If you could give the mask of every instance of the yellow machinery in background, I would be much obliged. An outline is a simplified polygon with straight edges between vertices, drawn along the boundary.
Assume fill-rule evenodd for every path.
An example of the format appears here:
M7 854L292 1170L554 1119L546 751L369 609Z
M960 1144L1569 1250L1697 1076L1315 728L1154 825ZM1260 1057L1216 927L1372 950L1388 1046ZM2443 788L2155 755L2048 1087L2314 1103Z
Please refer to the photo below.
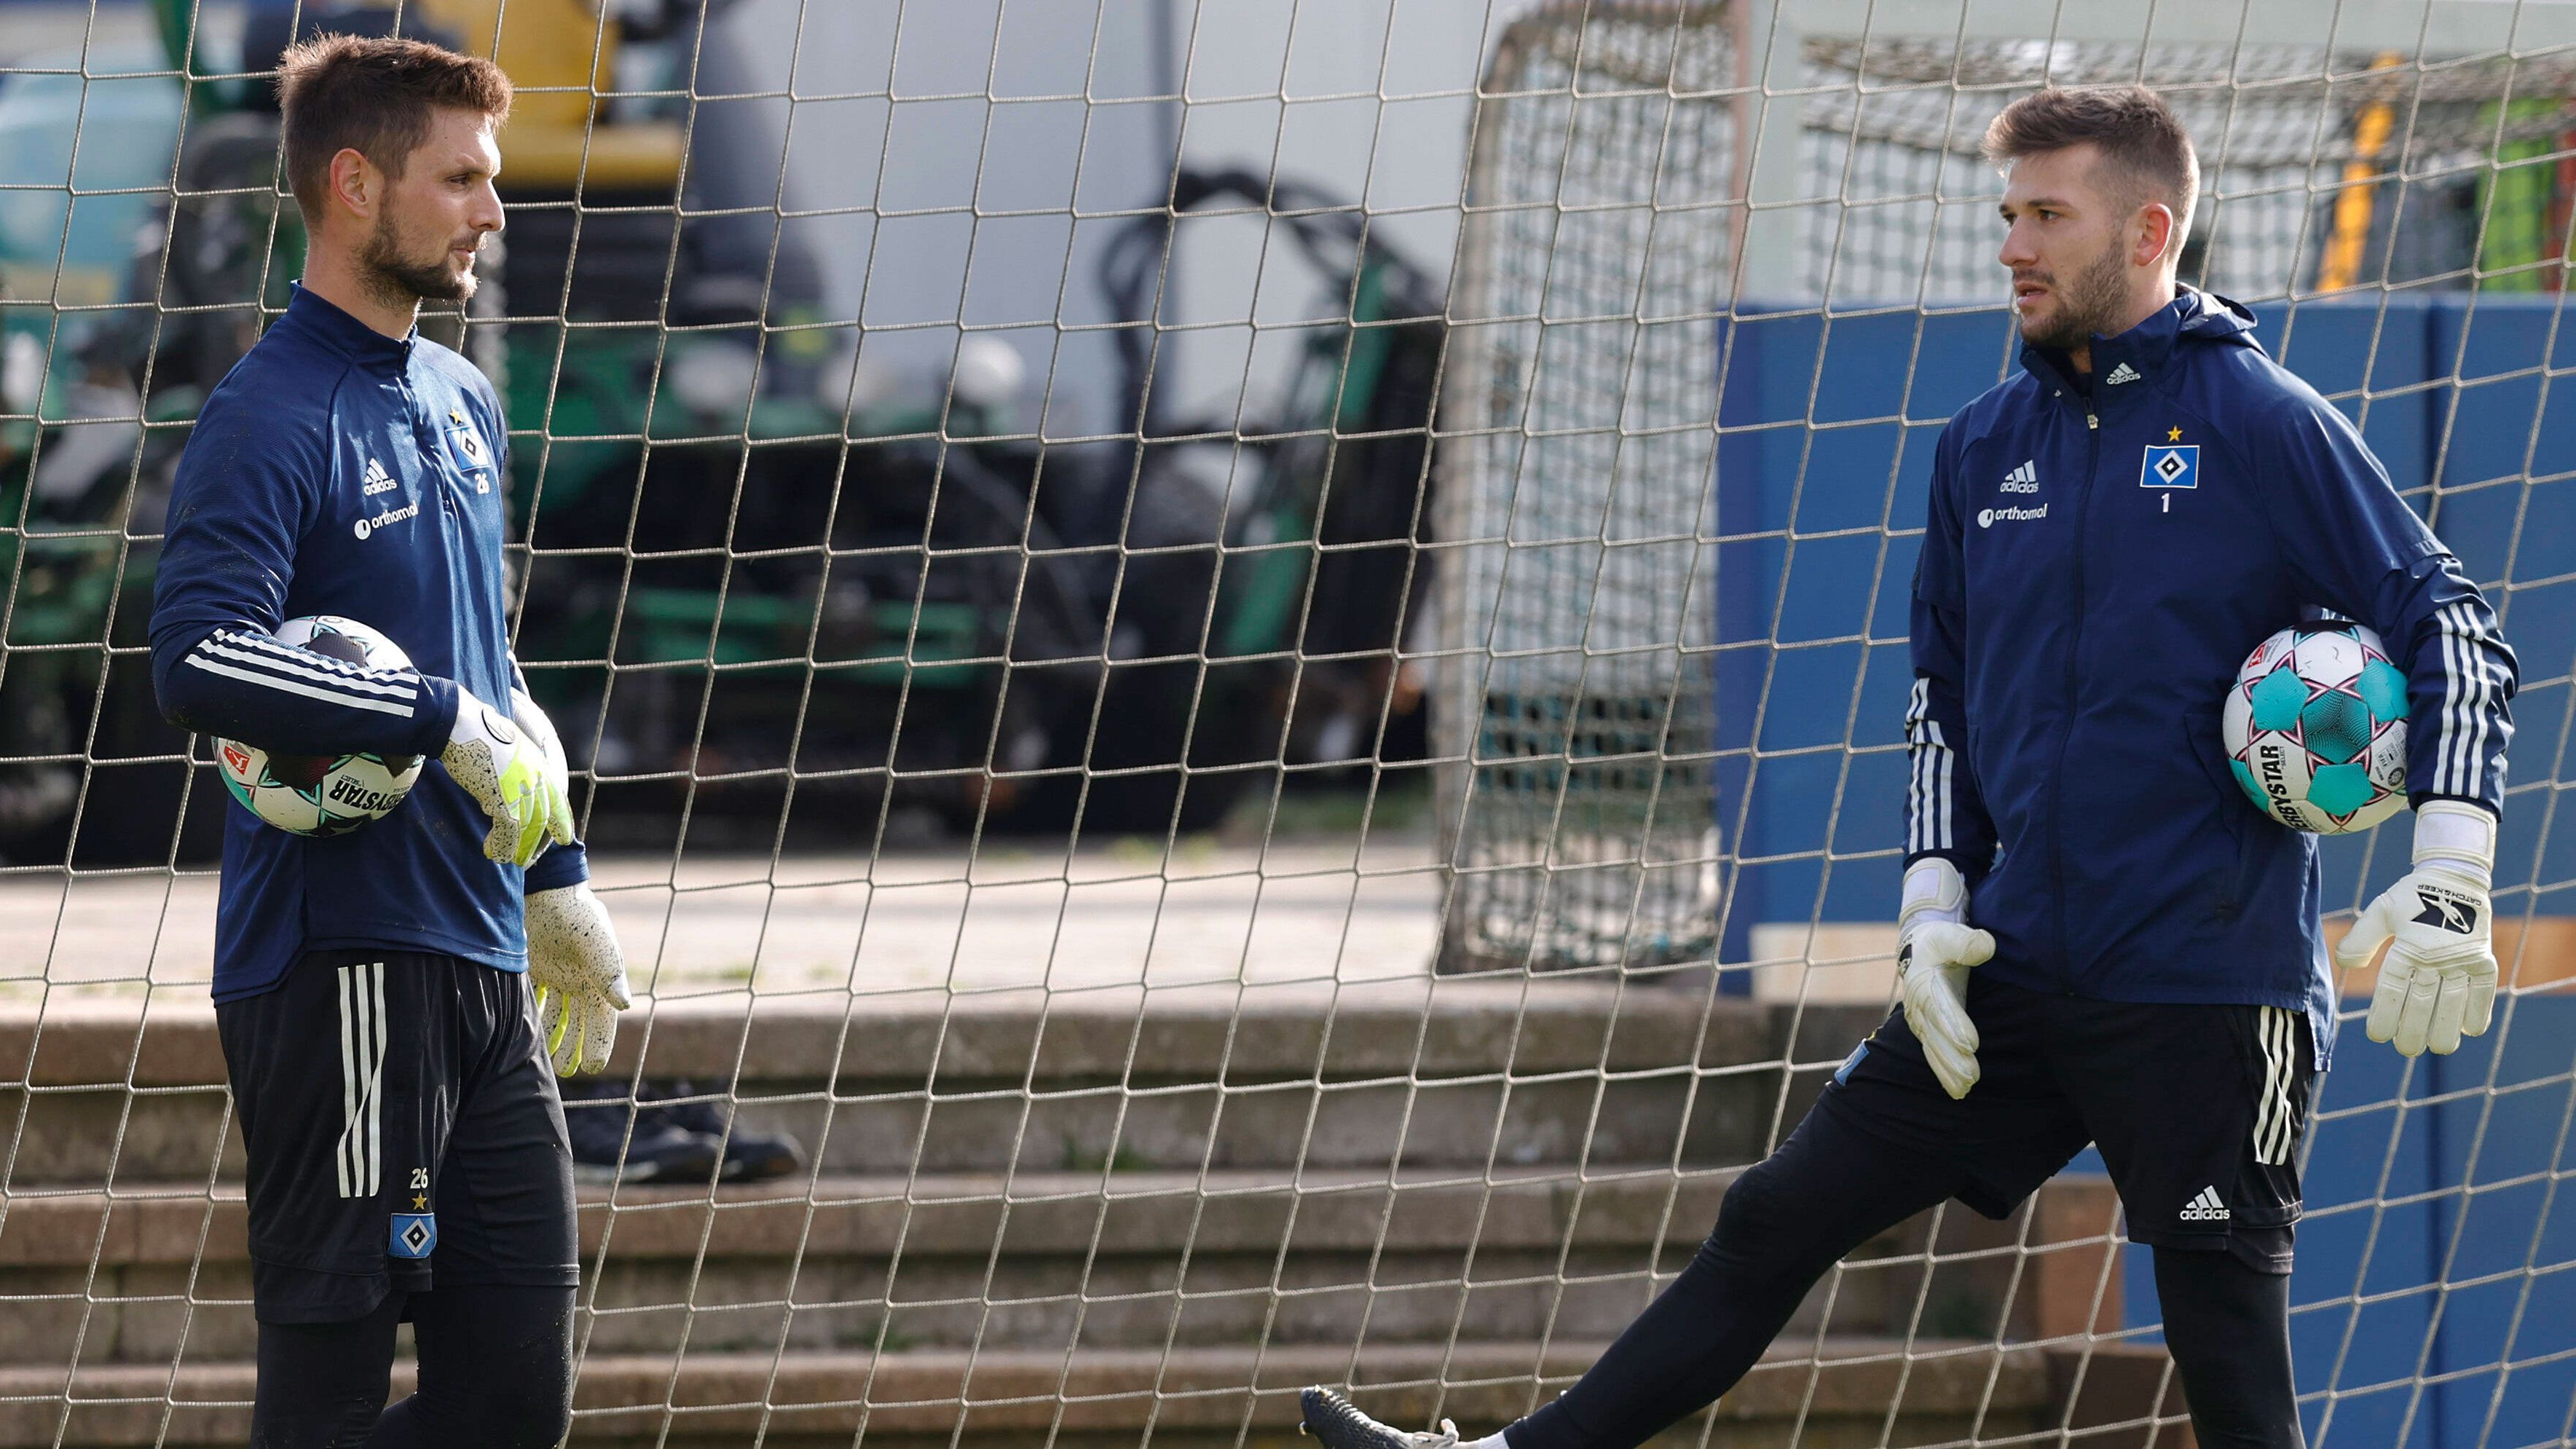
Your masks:
M614 89L623 27L588 0L432 0L413 0L411 9L470 53L494 59L517 87L512 114L501 141L505 159L504 185L513 188L669 189L679 181L685 143L684 127L674 119L650 119L605 124L606 98Z

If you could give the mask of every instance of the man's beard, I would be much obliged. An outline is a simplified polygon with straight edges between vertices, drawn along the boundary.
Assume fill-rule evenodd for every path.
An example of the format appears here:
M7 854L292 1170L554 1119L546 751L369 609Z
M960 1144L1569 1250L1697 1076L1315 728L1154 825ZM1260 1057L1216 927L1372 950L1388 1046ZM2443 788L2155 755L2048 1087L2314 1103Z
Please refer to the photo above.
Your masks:
M442 264L447 252L441 249L441 262L417 263L404 257L389 217L381 217L356 255L361 282L376 299L392 306L414 306L423 301L463 302L475 292L478 281L470 267L456 272Z
M2126 304L2124 260L2116 247L2106 246L2098 257L2065 282L2052 288L2058 304L2052 320L2042 328L2023 327L2025 341L2044 348L2065 351L2087 345L2094 334L2107 332L2119 323Z

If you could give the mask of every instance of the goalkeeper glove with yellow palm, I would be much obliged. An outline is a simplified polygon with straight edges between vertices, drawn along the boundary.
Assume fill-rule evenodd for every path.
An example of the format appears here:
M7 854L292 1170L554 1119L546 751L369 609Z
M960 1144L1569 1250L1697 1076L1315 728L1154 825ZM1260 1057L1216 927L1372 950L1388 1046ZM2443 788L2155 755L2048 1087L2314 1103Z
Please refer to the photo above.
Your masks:
M525 867L537 857L551 836L559 844L572 839L569 808L558 817L547 799L546 779L548 767L545 749L503 712L460 689L456 722L440 757L449 774L493 821L483 846L487 859Z
M547 832L556 844L570 844L576 836L570 799L568 762L558 735L544 711L522 690L513 688L511 702L512 718L542 751L544 765L539 782L547 816Z
M543 1044L558 1076L602 1072L608 1061L616 1035L616 1015L632 1004L621 951L609 916L587 882L530 894L524 899L530 968Z

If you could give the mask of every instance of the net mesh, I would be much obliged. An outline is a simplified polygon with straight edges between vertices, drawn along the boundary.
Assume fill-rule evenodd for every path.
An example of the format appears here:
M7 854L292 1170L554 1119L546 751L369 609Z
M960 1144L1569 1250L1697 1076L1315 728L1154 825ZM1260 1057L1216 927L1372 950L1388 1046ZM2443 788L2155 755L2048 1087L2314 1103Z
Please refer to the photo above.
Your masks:
M1452 319L1439 558L1444 648L1433 711L1444 761L1440 818L1454 879L1445 947L1453 964L1547 968L1705 958L1715 920L1717 866L1711 768L1711 381L1717 369L1716 300L1730 276L1741 192L1736 36L1715 11L1681 20L1652 10L1607 13L1591 24L1516 29L1491 68L1480 104Z
M426 316L506 397L515 649L573 750L583 830L640 991L609 1074L566 1089L583 1205L575 1443L1253 1446L1292 1434L1298 1385L1345 1382L1382 1419L1490 1432L1563 1388L1689 1259L1728 1184L1776 1145L1891 998L1907 588L1929 443L1951 407L2004 373L1985 124L2042 80L2158 84L2199 138L2206 188L2186 276L2261 307L2266 344L2345 408L2497 605L2524 670L2496 905L2507 992L2494 1030L2454 1058L2405 1063L2350 1031L2313 1114L2292 1330L2310 1444L2432 1449L2565 1443L2576 1430L2576 1221L2566 1204L2576 866L2563 822L2576 573L2560 308L2576 168L2576 54L2531 2L2490 31L2443 11L2298 5L2308 44L2204 34L1895 34L1870 7L1289 1L1191 6L520 0L0 7L0 1340L0 1445L243 1443L254 1377L241 1130L206 1001L224 794L205 751L153 707L145 634L172 473L203 398L285 304L306 240L279 183L269 61L298 29L396 27L497 56L520 85L502 181L510 222L467 309ZM1886 1232L1829 1274L1741 1390L1657 1444L2170 1445L2184 1420L2143 1254L2090 1158L2000 1224L1947 1208ZM2332 842L2323 897L2339 921L2404 868L2402 839Z

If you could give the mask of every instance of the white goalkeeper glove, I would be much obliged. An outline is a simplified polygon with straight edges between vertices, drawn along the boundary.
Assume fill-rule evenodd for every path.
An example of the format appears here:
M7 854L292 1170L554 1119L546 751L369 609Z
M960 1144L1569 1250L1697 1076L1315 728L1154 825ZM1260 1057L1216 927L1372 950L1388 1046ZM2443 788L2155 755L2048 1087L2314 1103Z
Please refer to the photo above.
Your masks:
M558 734L543 710L522 690L513 688L510 707L515 721L542 751L545 766L541 778L547 817L547 833L555 844L570 844L576 836L569 791L569 765Z
M2365 966L2383 943L2390 943L2366 1021L2368 1039L2392 1044L2404 1056L2454 1053L2464 1036L2481 1036L2489 1027L2499 971L2492 944L2490 899L2497 821L2483 809L2461 802L2440 800L2425 803L2416 813L2411 870L2366 907L2334 951L2337 965L2347 971Z
M1962 1100L1979 1080L1980 1070L1975 1054L1981 1040L1965 1006L1967 970L1990 959L1996 945L1991 933L1965 925L1966 891L1960 872L1948 860L1928 856L1906 870L1899 926L1900 990L1907 1022L1937 1079L1952 1098Z
M440 757L452 779L465 789L493 822L483 846L490 860L526 866L541 852L555 823L545 797L546 752L502 712L460 688L456 722ZM571 837L568 809L559 841L567 844Z
M616 1035L616 1016L632 1004L621 951L607 911L586 882L525 896L529 965L542 1041L558 1076L600 1072L607 1064Z

